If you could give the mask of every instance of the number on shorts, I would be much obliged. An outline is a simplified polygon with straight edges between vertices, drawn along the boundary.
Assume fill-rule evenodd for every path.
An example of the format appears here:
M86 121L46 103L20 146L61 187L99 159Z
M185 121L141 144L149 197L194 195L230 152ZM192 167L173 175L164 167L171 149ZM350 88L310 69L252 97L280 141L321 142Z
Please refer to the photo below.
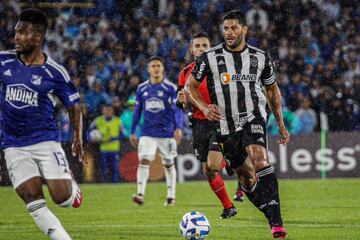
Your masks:
M67 167L66 159L65 158L63 154L61 153L63 152L54 152L55 157L59 166Z

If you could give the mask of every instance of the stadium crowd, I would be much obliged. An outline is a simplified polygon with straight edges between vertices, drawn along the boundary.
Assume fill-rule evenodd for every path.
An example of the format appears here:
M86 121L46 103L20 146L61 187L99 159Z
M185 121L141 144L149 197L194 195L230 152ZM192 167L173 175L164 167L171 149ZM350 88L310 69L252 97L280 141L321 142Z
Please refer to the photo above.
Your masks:
M201 30L206 31L210 36L213 45L222 43L220 20L223 12L233 9L239 9L246 14L249 27L248 43L268 51L276 63L278 83L283 95L285 121L292 134L307 134L320 129L319 112L325 112L328 118L328 126L331 131L343 131L360 130L360 114L359 110L360 94L360 8L357 0L299 0L289 1L283 0L245 1L229 0L225 1L179 0L158 1L144 0L96 0L96 8L45 9L50 17L50 28L44 48L46 53L59 63L65 66L81 94L85 126L89 126L93 119L101 114L100 109L102 104L112 104L116 115L120 115L132 101L127 101L135 92L138 84L147 79L148 75L146 67L147 60L150 56L157 55L165 58L167 78L176 83L180 69L192 60L187 49L192 34ZM10 0L0 3L0 50L13 48L14 29L20 5ZM59 109L58 114L63 138L70 140L71 136L67 116L63 109ZM269 134L277 134L275 118L269 117Z

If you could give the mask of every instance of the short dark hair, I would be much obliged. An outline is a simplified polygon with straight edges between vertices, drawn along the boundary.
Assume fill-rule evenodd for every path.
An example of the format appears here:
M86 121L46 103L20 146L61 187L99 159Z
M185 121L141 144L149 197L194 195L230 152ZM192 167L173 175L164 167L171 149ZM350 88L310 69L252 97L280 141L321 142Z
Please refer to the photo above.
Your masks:
M246 18L244 14L239 10L232 10L230 11L225 13L225 16L224 14L222 21L223 19L223 23L226 20L233 19L237 19L241 25L245 26L246 24L247 26Z
M22 10L19 16L19 21L23 21L32 23L33 24L40 25L46 30L48 26L47 16L42 10L34 8L30 8Z
M148 64L151 62L156 60L161 62L163 66L165 66L164 61L161 57L157 56L153 56L148 59Z
M209 40L209 35L205 32L198 32L194 34L193 34L191 38L191 40L195 39L196 38L203 38L201 37L208 38Z

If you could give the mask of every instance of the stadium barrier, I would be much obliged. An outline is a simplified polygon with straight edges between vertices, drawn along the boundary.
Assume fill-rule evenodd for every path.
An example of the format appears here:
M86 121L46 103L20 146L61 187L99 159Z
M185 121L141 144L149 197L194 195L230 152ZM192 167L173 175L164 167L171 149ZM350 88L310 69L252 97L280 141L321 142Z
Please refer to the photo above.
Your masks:
M360 177L360 134L356 132L333 132L326 135L326 145L321 143L321 133L314 133L309 135L293 136L290 143L285 146L280 146L276 143L277 137L269 137L268 141L269 155L270 161L274 167L279 178L319 178L323 176L330 178L337 177ZM196 180L205 179L201 171L201 165L194 155L191 140L183 139L179 149L179 155L177 161L178 180L181 182L192 180ZM67 154L72 170L80 183L83 177L84 182L99 182L100 170L98 146L94 145L88 146L87 156L89 163L88 167L81 169L81 165L76 164L76 160L72 159L71 154L70 144L63 146ZM123 142L122 148L121 160L119 164L119 170L123 182L135 182L136 176L138 161L136 150L127 142ZM164 179L164 173L159 156L152 162L150 170L150 181L158 181ZM1 157L0 164L0 185L8 185L10 184L7 174L5 161ZM223 177L228 178L225 173Z

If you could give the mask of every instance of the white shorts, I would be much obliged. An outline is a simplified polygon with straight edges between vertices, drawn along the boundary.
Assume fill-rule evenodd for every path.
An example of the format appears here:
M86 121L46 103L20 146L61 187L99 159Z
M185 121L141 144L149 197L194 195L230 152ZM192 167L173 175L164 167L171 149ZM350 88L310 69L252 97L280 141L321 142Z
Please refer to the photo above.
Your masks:
M59 142L51 141L43 142L32 145L21 147L9 147L4 150L7 168L9 176L14 188L17 188L22 183L36 176L42 177L45 179L71 179L71 176L67 159L65 154Z
M155 157L157 149L159 149L159 151L162 161L163 165L170 165L174 164L174 160L177 155L177 146L176 142L174 138L157 138L145 136L141 136L139 140L138 147L138 157L141 161L141 159L152 161L156 158Z

